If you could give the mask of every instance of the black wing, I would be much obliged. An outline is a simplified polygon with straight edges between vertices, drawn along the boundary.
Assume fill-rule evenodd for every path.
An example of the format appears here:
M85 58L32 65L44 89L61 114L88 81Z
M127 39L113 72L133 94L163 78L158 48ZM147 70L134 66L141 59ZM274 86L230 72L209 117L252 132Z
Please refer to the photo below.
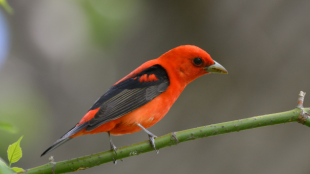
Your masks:
M98 99L90 109L91 110L96 109L100 107L99 111L96 114L88 123L86 130L90 131L103 124L107 122L118 118L144 105L159 95L167 89L169 85L169 79L167 73L164 68L159 65L154 65L138 74L134 77L126 80L117 84L109 89L105 94ZM154 81L148 81L148 80L140 82L140 78L145 78L145 74L149 78L155 74L156 80Z

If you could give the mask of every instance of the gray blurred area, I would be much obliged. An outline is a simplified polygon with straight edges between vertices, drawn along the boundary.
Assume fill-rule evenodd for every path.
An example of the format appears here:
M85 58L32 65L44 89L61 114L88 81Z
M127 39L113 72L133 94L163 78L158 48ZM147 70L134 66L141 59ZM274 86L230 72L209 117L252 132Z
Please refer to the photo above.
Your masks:
M109 144L107 133L75 138L47 155L40 158L40 154L81 119L96 99L118 80L146 61L157 57L176 46L188 44L199 46L206 51L229 71L229 75L212 74L201 77L188 85L167 115L149 130L159 136L172 132L222 122L290 110L296 106L299 91L309 92L305 99L305 106L310 106L310 18L310 1L303 0L297 1L284 0L242 1L221 0L217 1L145 1L141 0L123 1L113 1L59 0L47 1L34 0L30 1L8 1L15 11L14 15L5 14L10 27L11 37L11 47L9 56L0 70L0 118L15 124L19 129L18 134L1 133L0 156L5 159L7 146L24 134L21 144L23 151L23 157L15 166L27 169L48 163L48 156L53 155L56 161L64 160L108 150ZM128 158L116 165L109 163L83 171L76 172L80 174L99 173L146 173L150 174L167 173L187 174L192 173L217 173L256 174L267 173L278 174L309 173L310 151L310 129L297 123L292 123L249 130L201 139L162 149L158 155L154 152ZM112 137L116 146L120 147L147 140L147 136L143 131L134 134Z

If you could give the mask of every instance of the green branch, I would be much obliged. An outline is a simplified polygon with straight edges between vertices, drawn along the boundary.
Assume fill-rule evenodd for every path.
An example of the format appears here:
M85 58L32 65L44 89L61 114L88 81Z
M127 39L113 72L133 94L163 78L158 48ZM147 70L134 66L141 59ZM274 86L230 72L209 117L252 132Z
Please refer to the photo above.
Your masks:
M177 132L167 134L163 136L159 137L155 139L156 148L161 149L170 146L176 145L180 143L206 137L233 132L237 132L239 131L278 124L294 122L298 122L310 127L310 120L309 118L310 108L302 108L304 94L299 100L297 108L290 111L254 117L221 123L209 125ZM154 151L149 141L145 141L143 142L120 148L117 151L117 156L112 150L69 160L57 162L51 162L41 166L26 170L24 173L31 174L37 174L41 173L48 174L54 174L72 172L89 168L113 161L113 160L122 159L133 156L152 151ZM303 94L301 92L300 96Z

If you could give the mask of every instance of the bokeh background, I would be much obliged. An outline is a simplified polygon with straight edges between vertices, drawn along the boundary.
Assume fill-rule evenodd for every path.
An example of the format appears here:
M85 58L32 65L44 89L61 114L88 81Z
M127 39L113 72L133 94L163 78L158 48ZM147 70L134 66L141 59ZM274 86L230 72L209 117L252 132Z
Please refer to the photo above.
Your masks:
M118 80L146 61L152 59L177 46L187 44L197 45L208 52L229 71L228 75L213 74L201 77L187 87L165 118L148 130L159 136L172 132L211 124L289 110L296 106L298 94L300 90L310 93L310 9L310 1L273 0L251 1L242 0L236 1L225 0L211 1L198 0L194 1L92 0L45 1L39 0L9 2L15 12L12 16L0 8L0 121L12 122L20 130L15 135L0 130L0 156L5 160L7 147L23 135L21 146L23 150L23 158L14 165L25 169L48 163L48 156L53 155L56 161L64 160L108 150L109 143L107 134L83 136L70 141L44 157L40 158L42 152L79 121L96 99ZM269 173L278 174L305 173L310 171L309 161L310 129L297 123L292 123L261 128L211 137L184 143L169 148L161 149L158 155L154 152L128 158L116 165L110 163L79 172L79 174L94 173L173 173L186 174L195 172L252 174ZM135 134L113 137L114 143L119 147L147 140L147 136L143 131ZM310 106L310 96L306 97L304 106Z

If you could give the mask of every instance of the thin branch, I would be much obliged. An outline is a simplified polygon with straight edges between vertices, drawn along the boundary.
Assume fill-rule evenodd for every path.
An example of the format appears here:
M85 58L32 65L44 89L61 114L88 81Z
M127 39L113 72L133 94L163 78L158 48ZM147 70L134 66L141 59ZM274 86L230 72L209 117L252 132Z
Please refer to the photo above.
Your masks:
M310 127L310 120L309 118L310 108L303 108L303 102L305 93L300 93L300 95L297 108L290 111L254 117L243 119L227 122L204 126L200 127L177 132L170 133L155 139L156 148L160 149L166 147L176 145L180 143L206 137L218 135L232 132L236 132L244 130L267 126L286 123L294 122L298 122ZM73 172L86 169L106 163L111 162L115 159L116 160L138 155L147 152L154 151L149 141L145 141L143 142L120 148L117 151L117 155L111 150L69 160L57 162L48 163L44 165L27 170L23 173L32 174L53 174Z
M303 108L303 104L306 93L302 91L300 91L298 99L297 108L302 109Z
M304 124L308 126L310 125L310 119L308 119L310 115L309 113L307 113L303 107L304 98L306 94L305 92L301 91L300 92L298 100L297 108L301 109L301 112L298 118L297 119L298 122L302 124Z

